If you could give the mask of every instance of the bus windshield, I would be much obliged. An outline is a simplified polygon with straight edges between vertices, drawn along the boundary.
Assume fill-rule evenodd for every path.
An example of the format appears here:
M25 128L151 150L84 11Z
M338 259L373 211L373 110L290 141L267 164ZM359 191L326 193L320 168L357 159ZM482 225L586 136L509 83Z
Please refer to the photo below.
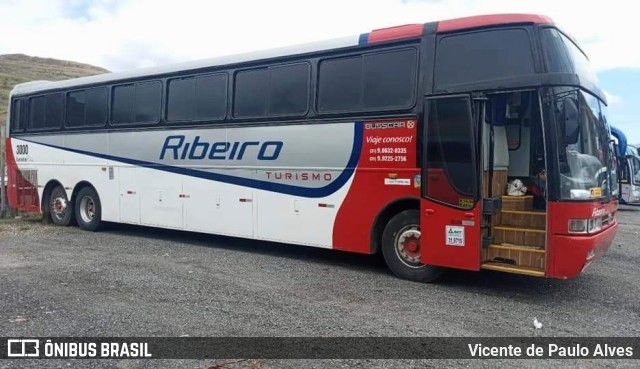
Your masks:
M554 95L554 110L553 114L556 118L556 130L558 138L558 160L560 192L561 198L567 200L578 200L608 198L611 194L611 156L608 129L606 125L605 112L600 108L601 103L596 97L578 89L556 88Z
M609 139L610 134L607 121L605 104L593 95L577 88L557 87L553 89L554 112L549 112L555 117L558 147L560 198L567 200L578 200L608 198L616 193L615 184L611 181L617 181L614 151ZM570 38L554 28L544 28L541 32L541 40L545 54L547 71L553 73L568 73L577 75L581 81L593 86L597 86L597 77L589 62L588 58Z

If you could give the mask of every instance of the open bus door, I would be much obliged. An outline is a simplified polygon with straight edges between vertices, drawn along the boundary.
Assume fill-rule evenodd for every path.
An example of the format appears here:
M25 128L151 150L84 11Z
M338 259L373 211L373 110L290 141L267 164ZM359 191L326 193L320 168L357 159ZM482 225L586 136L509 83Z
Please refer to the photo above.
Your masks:
M472 270L480 270L481 234L482 217L479 197L479 165L478 136L476 128L480 126L476 121L481 121L481 113L477 113L475 119L472 108L472 100L470 95L459 95L426 99L424 104L425 118L425 128L423 132L424 151L423 156L421 209L421 228L423 244L422 264ZM483 102L479 101L476 112L482 112Z

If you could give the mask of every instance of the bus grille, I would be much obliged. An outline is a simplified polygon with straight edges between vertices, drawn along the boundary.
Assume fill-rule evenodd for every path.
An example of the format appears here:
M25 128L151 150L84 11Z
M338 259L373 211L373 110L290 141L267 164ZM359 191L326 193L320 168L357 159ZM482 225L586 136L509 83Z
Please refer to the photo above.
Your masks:
M38 181L37 174L37 170L31 169L24 169L22 170L16 170L15 176L16 180L17 200L18 209L31 210L39 210L37 185Z

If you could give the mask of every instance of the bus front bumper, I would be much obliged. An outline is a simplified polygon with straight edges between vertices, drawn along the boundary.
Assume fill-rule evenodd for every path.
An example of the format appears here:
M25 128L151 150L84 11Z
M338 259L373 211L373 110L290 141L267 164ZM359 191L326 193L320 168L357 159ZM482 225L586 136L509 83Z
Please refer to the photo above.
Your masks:
M547 273L547 277L565 279L572 278L578 276L597 259L604 255L612 243L616 233L618 225L617 222L604 230L594 235L588 236L562 235L553 235L553 250L548 261L549 272Z

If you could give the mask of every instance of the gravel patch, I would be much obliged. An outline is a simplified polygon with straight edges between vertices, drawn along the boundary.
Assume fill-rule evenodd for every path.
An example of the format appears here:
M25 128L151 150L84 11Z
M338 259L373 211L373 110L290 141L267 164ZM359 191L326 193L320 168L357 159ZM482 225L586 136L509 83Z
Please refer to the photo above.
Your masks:
M6 336L425 336L640 336L640 208L622 207L618 214L619 232L607 254L578 278L564 281L489 272L449 272L436 284L421 284L401 280L391 275L379 256L366 256L312 248L142 227L113 225L98 233L84 232L75 227L59 227L43 224L36 219L2 220L0 226L0 329ZM376 367L486 366L525 367L542 365L533 361L448 361L330 360L308 361L275 360L219 361L137 361L133 360L85 361L5 362L0 365L68 367L172 367L205 368L226 363L223 368ZM629 361L561 361L555 365L583 367L604 365L627 366ZM544 325L537 331L532 324L534 316Z

